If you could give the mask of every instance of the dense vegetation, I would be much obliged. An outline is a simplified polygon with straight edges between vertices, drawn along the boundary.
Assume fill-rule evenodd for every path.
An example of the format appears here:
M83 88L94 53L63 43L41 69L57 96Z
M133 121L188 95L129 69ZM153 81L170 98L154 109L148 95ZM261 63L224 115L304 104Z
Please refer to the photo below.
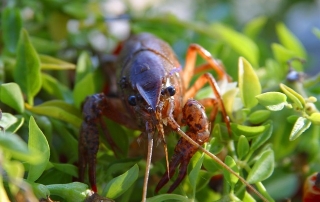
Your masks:
M308 75L304 73L311 60L305 49L299 41L282 22L270 23L269 17L256 17L238 29L231 26L235 24L227 17L219 23L205 20L210 14L199 13L197 20L181 20L172 14L156 15L146 8L143 12L128 8L125 16L120 19L105 18L107 14L101 9L103 1L95 0L69 1L59 0L49 1L6 2L1 9L0 42L0 201L23 201L27 198L32 201L49 198L54 200L65 201L84 201L90 192L87 184L77 182L78 142L79 128L82 122L80 106L86 96L108 89L110 82L110 73L101 61L102 55L110 55L122 39L130 34L124 30L121 35L114 35L111 27L117 20L127 25L132 33L150 32L168 42L176 52L182 64L189 43L197 43L201 45L222 62L233 80L227 89L222 89L226 109L231 121L232 137L228 136L225 124L217 118L209 144L204 145L206 149L224 159L225 163L242 176L270 201L290 198L300 201L302 196L302 185L305 179L312 174L319 171L320 149L320 115L319 110L320 75ZM162 155L153 161L148 190L149 201L160 201L174 199L181 201L211 201L220 199L226 201L254 201L259 199L249 190L245 191L243 184L206 155L199 152L192 158L188 171L188 176L172 194L165 194L166 186L158 195L154 193L155 186L166 169L165 160ZM140 201L145 167L144 152L136 152L135 143L140 132L130 130L109 120L105 121L120 151L116 155L102 136L98 156L97 176L99 195L119 201ZM179 135L169 135L167 140L169 153L171 157ZM197 99L212 96L210 88L205 87L197 95ZM273 32L265 33L265 27L272 27ZM319 30L314 28L313 33L320 38Z

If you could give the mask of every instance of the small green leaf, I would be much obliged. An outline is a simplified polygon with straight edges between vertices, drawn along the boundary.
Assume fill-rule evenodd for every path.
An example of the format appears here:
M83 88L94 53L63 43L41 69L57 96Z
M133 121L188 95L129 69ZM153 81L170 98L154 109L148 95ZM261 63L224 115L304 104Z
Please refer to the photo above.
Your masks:
M224 103L224 105L226 112L231 119L232 120L234 120L234 117L233 113L234 109L234 103L235 101L237 93L238 95L239 89L237 88L233 88L235 89L232 89L223 94L222 98Z
M270 116L271 112L268 110L258 110L254 112L248 117L248 118L251 123L254 124L258 124L262 123L267 120Z
M73 101L72 92L68 87L64 85L55 78L52 76L48 74L42 73L42 89L51 95L58 99L61 99L67 102L68 103L72 103Z
M254 97L260 94L261 94L261 87L259 79L256 74L250 63L245 59L241 57L240 56L238 65L239 75L239 82L240 96L245 107L248 108L252 108L259 102Z
M311 123L311 121L306 118L302 117L299 117L295 123L290 134L289 139L291 141L295 140L296 139L304 132L310 127Z
M287 86L283 84L280 84L280 87L283 92L292 100L295 105L296 108L301 110L302 109L303 109L305 105L305 101L303 97L295 91Z
M274 167L274 155L273 151L269 149L264 151L255 163L254 165L248 174L247 181L248 183L253 184L259 182L260 182L266 179L273 173Z
M267 125L266 126L266 127L263 133L255 138L253 139L250 149L251 150L255 151L256 150L261 146L270 138L273 131L273 124L271 123Z
M66 70L75 69L75 65L71 63L46 55L39 55L39 56L41 63L41 69L52 70Z
M193 168L190 172L188 176L189 180L190 180L190 184L191 184L194 191L196 190L197 181L200 170L203 162L204 156L204 154L200 155L199 156L199 157L196 162L195 166Z
M244 35L232 29L222 25L223 24L213 24L211 27L214 31L216 33L222 38L222 40L229 44L233 49L239 53L239 55L242 55L250 61L254 66L258 66L259 54L259 50L256 44L251 39Z
M0 85L0 101L4 103L21 113L24 111L24 102L22 93L19 86L15 83L6 83Z
M50 192L46 186L42 184L30 182L30 183L32 187L33 192L37 198L38 199L46 199L49 195L50 197Z
M268 109L272 111L278 111L283 109L283 108L287 103L287 97L285 94L277 92L268 92L256 96L257 99L259 103L260 104L264 106Z
M7 7L3 9L1 19L2 19L1 24L2 28L3 40L2 40L5 45L6 49L11 53L14 54L16 51L19 38L20 31L22 27L22 19L20 14L20 10L17 8L13 8Z
M244 32L246 35L253 39L256 38L257 34L261 31L265 24L266 24L267 18L263 16L255 18L245 25Z
M31 150L37 150L41 152L42 156L42 161L39 161L38 164L32 165L30 165L28 174L27 179L29 181L35 182L42 174L46 167L49 161L50 155L50 150L49 145L46 138L40 129L37 125L33 117L31 115L30 119L29 124L29 133L28 148Z
M314 112L316 113L312 113L308 118L311 122L317 125L320 125L320 113L318 112Z
M281 43L282 44L288 49L293 51L299 57L306 59L306 52L302 44L298 39L297 37L293 35L283 23L278 23L276 26L276 28L277 34Z
M28 34L26 30L22 28L19 40L17 52L17 60L15 68L13 73L14 79L21 89L26 95L30 105L33 105L33 100L34 96L38 93L41 87L40 61L40 60L36 51L30 42Z
M111 198L116 198L118 197L131 187L133 183L137 180L139 172L139 168L137 164L136 164L126 172L119 176L111 180L106 186L103 192L106 197Z
M242 159L248 154L249 150L249 143L246 137L242 135L239 138L237 146L237 153L240 160Z
M88 74L93 72L93 66L89 55L88 52L81 52L81 53L78 59L76 69L75 82L77 83L86 77Z
M8 152L14 158L18 160L24 161L31 164L36 164L41 161L43 161L43 157L41 153L38 151L33 150L29 151L27 144L17 135L4 132L0 132L0 145L1 149Z
M235 132L238 136L243 135L247 138L253 138L259 135L260 134L265 131L267 125L255 126L249 126L241 125L233 123L231 123L231 127L233 132Z
M73 183L63 184L54 184L46 185L47 188L51 194L52 195L59 196L65 199L65 201L83 201L89 196L87 195L91 193L88 189L88 185L83 183L77 182L71 182Z
M81 127L80 126L82 122L81 115L77 109L75 109L72 105L68 104L63 101L59 100L51 100L53 101L48 101L41 104L33 107L29 106L27 106L30 111L34 113L48 116L59 119L60 120L65 121L72 124L77 127Z
M283 72L287 72L288 71L288 67L287 62L293 58L297 58L298 57L296 53L291 50L288 49L279 44L274 43L271 45L272 51L273 53L275 58L281 66L284 70ZM297 71L301 71L303 70L301 62L295 62L291 64Z
M77 178L78 176L78 169L75 165L62 163L53 163L51 164L55 167L54 168L62 172Z
M0 120L0 126L4 128L6 132L10 133L15 133L22 125L24 121L24 118L21 116L17 115L17 117L12 115L8 113L2 113L2 118Z
M90 72L92 73L89 73L80 81L75 85L73 92L73 96L74 102L76 107L80 108L81 103L83 102L88 95L91 95L97 92L95 87L94 82L95 78L94 77L94 73Z
M189 199L185 196L180 195L176 194L160 194L162 195L158 195L147 199L147 202L155 202L172 201L172 200L175 201L188 202L191 200Z
M237 183L239 179L234 175L232 174L228 171L224 169L223 172L224 177L227 181L231 187L233 190L236 183ZM236 163L232 157L228 156L226 156L225 160L225 164L231 168L232 170L238 174L239 174L239 170Z

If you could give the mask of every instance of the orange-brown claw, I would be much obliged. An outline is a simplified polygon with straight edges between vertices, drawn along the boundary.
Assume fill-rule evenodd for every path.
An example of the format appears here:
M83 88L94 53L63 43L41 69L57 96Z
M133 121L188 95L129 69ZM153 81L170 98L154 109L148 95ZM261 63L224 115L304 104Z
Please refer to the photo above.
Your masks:
M180 164L179 173L178 177L168 190L168 193L170 193L175 190L175 189L181 182L185 178L187 170L188 165L192 157L196 152L198 148L185 139L181 137L178 143L175 148L174 153L169 165L169 176L168 171L163 175L156 188L155 192L157 193L169 180L174 175L176 167ZM183 116L186 123L189 127L189 129L186 133L188 136L200 145L202 145L209 140L209 124L204 108L198 101L191 99L190 98L184 106L183 111Z

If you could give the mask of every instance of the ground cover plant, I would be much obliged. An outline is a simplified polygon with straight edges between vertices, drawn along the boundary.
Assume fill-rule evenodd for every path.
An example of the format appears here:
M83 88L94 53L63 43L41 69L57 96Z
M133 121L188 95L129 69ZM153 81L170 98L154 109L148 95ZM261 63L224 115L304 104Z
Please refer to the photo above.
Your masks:
M240 29L232 27L228 22L205 22L197 20L189 21L179 19L173 15L150 15L147 8L142 15L128 9L127 15L117 19L105 18L106 14L101 10L102 1L58 1L8 2L1 7L0 46L0 201L49 201L49 199L60 201L84 201L92 194L87 180L83 183L78 182L78 143L79 129L83 119L81 115L81 106L86 96L99 92L108 91L114 77L107 60L101 59L111 55L121 40L113 34L110 25L113 20L125 21L129 26L132 33L149 32L168 42L174 49L182 64L189 43L199 43L223 63L232 81L226 88L222 88L223 99L231 124L232 136L228 135L225 123L218 117L212 131L210 141L204 147L212 153L220 157L225 163L257 189L267 201L277 201L287 199L301 201L303 193L308 194L309 189L303 188L303 183L308 176L320 171L319 131L320 119L319 107L320 74L308 75L304 73L311 60L301 43L282 21L273 24L275 42L271 43L265 37L263 31L270 21L267 17L257 17L248 22ZM166 168L164 155L155 156L151 167L147 201L250 201L261 200L232 175L203 153L197 152L191 160L186 178L172 194L166 194L167 186L156 195L154 189ZM125 201L140 201L145 167L145 151L140 151L144 144L136 144L140 131L133 131L106 119L105 121L119 150L116 154L105 139L101 137L97 168L98 194L106 200ZM172 133L167 138L169 157L172 155L179 136ZM196 99L212 96L211 88L205 87L197 93ZM312 33L320 38L320 31L315 28ZM103 37L102 41L95 42L98 37ZM101 47L99 43L106 41L106 45Z

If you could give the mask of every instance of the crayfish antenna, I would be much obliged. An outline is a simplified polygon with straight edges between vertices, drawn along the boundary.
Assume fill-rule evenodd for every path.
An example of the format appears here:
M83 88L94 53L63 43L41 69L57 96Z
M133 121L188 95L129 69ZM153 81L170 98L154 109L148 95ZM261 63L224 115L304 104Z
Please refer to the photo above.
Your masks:
M152 155L153 145L153 131L152 126L150 122L146 122L146 127L148 142L148 149L147 153L146 166L144 178L143 192L142 195L142 202L145 202L146 200L147 194L148 182L150 170L151 164Z

